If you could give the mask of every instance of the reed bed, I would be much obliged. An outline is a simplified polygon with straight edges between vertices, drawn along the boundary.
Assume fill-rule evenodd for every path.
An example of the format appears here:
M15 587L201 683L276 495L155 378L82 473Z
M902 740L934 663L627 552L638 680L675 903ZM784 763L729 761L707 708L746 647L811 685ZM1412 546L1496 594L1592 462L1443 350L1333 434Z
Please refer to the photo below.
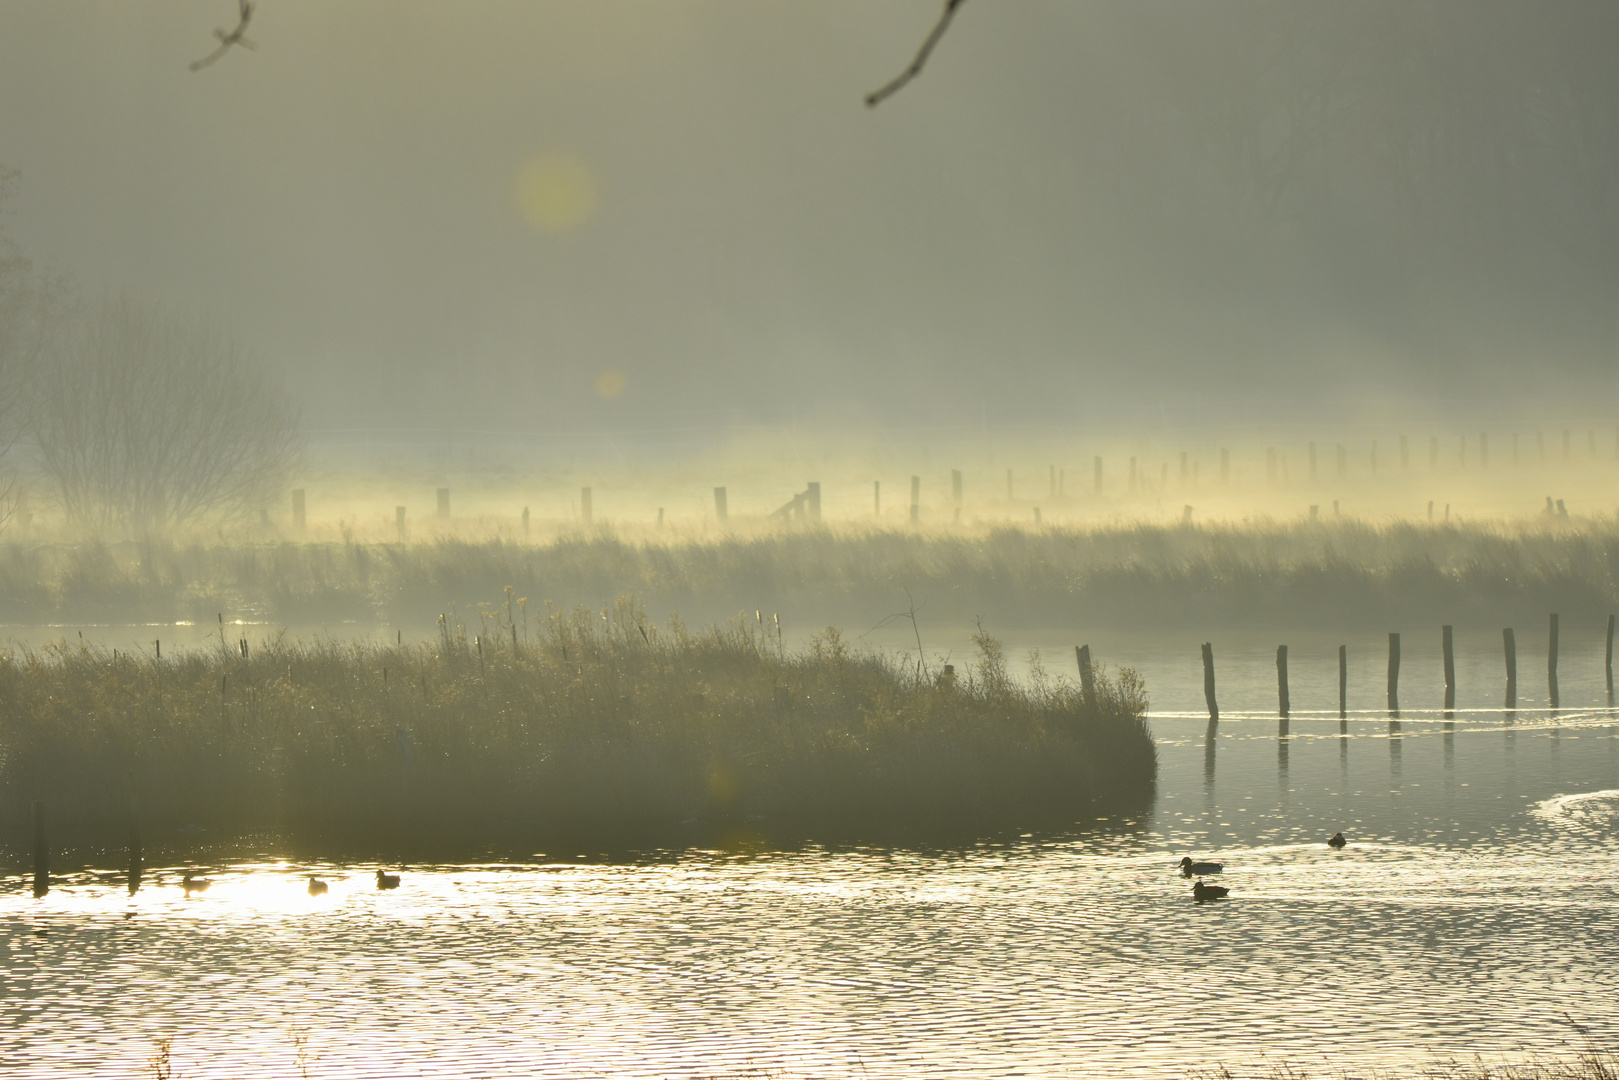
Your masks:
M1086 529L1013 527L911 530L817 527L664 534L599 529L567 532L536 543L447 539L418 544L294 543L251 545L148 543L0 546L0 606L11 623L215 621L217 615L305 627L348 621L424 627L454 605L471 612L499 597L507 584L537 603L599 605L632 593L661 617L678 610L698 622L722 621L740 610L779 612L794 625L868 625L906 606L907 591L937 622L968 626L976 616L1018 628L1092 626L1147 630L1177 627L1387 629L1408 620L1511 625L1558 610L1570 618L1602 616L1619 604L1619 520L1594 519L1424 525L1334 519L1328 522L1260 522L1191 526L1128 524Z
M751 619L696 632L677 621L655 627L636 602L528 616L508 594L507 603L471 627L445 618L436 639L412 646L278 639L256 648L235 640L158 658L69 643L0 657L0 805L14 835L27 825L30 800L45 799L54 826L119 836L132 804L149 830L201 826L213 837L267 828L292 837L372 833L400 838L514 827L533 837L656 845L719 839L767 843L786 838L869 839L906 835L966 836L1091 819L1102 807L1143 806L1152 798L1156 767L1143 688L1132 672L1103 673L1089 696L1064 679L1012 680L997 641L980 631L977 660L953 678L923 663L851 649L836 630L823 631L805 650L786 650L773 623Z

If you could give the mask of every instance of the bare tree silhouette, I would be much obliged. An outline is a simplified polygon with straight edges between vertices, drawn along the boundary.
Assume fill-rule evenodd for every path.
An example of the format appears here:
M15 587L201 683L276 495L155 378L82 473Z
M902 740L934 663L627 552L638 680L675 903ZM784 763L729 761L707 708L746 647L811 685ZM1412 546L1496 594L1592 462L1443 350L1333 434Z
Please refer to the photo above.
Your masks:
M931 53L943 36L956 12L965 0L945 0L944 9L938 21L921 46L911 64L895 78L882 87L866 96L865 102L868 107L874 107L897 92L919 75Z
M194 72L210 65L222 57L234 44L250 50L256 49L256 45L244 36L254 9L253 0L238 0L239 8L239 22L234 29L227 31L223 28L216 28L215 36L221 43L212 53L189 65L189 69Z

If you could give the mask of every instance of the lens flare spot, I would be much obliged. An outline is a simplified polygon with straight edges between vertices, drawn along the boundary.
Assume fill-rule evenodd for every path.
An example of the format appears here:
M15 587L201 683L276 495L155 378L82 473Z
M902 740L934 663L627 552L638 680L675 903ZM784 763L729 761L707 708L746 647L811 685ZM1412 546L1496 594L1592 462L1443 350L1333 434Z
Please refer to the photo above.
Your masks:
M595 379L595 391L602 399L611 399L622 393L626 386L626 378L622 372L616 369L608 369L598 374Z
M519 174L515 189L516 203L525 221L533 228L547 232L567 232L584 225L593 217L598 205L598 193L590 170L584 162L574 156L535 156L525 164Z

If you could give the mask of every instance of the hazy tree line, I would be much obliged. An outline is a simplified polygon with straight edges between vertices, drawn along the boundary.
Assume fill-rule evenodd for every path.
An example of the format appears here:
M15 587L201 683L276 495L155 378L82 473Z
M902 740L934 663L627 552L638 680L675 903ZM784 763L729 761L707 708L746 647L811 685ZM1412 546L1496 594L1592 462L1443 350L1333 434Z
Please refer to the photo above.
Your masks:
M150 535L205 520L261 512L282 494L297 451L298 417L287 392L219 327L125 298L86 299L67 278L36 271L0 228L0 515L13 519L24 487L48 493L71 526L98 534ZM0 171L0 211L16 174Z

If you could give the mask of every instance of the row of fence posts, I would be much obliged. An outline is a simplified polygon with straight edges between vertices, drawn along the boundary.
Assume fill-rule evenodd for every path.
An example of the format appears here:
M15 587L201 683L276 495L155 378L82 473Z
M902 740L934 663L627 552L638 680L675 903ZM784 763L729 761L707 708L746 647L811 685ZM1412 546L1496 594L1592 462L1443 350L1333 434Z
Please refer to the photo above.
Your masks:
M32 891L36 899L48 894L50 887L50 854L47 840L46 817L46 804L43 799L32 802L33 828L33 868ZM139 889L143 878L144 866L143 849L139 827L136 801L132 796L129 803L126 879L127 893L133 897Z
M1388 636L1387 708L1391 716L1397 716L1399 708L1398 690L1401 661L1401 634L1392 631ZM1455 709L1456 681L1452 625L1441 627L1444 685L1444 709ZM1559 614L1549 615L1548 672L1549 705L1553 708L1559 707L1558 663L1559 651ZM1515 633L1511 627L1502 631L1506 680L1505 705L1510 708L1517 706L1517 671ZM1213 648L1211 643L1202 643L1205 698L1211 723L1219 721ZM1291 712L1288 673L1288 646L1279 645L1276 654L1279 716L1285 721ZM1607 621L1605 670L1608 705L1614 705L1613 659L1616 617L1610 614ZM1339 718L1347 719L1347 645L1338 648ZM1081 662L1082 678L1088 665L1088 653Z

